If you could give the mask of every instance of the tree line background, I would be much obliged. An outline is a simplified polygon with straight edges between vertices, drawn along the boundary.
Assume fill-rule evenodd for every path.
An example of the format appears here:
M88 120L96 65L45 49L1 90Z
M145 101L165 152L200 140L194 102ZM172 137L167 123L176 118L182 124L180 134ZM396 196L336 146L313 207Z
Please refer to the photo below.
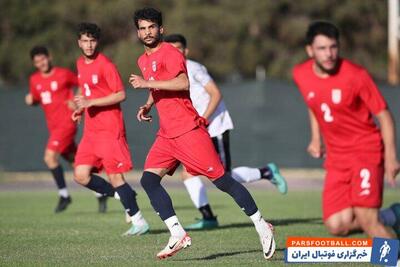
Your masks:
M221 0L160 0L156 1L136 0L53 0L0 0L0 85L24 84L33 69L29 55L30 48L37 44L44 44L50 48L55 64L75 69L75 60L80 55L76 42L76 27L79 22L88 21L97 23L102 29L102 49L117 65L124 79L132 72L137 72L136 59L143 51L142 45L137 41L135 28L132 19L133 12L138 8L151 5L163 11L166 33L182 33L187 37L190 50L190 57L205 64L214 77L219 80L227 80L233 77L254 78L256 67L261 65L266 71L267 77L289 79L293 65L306 58L304 50L304 35L309 22L318 19L330 20L340 28L342 37L342 54L358 63L366 66L376 79L385 79L387 70L387 1L375 0L254 0L241 1Z

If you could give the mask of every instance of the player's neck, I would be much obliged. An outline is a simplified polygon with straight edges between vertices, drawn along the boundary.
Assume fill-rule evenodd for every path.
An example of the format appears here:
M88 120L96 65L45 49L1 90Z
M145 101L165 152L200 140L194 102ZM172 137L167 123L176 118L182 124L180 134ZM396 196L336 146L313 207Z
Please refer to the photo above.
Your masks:
M323 78L324 79L330 77L330 74L326 72L322 69L314 62L312 66L314 74L318 76L319 78Z
M84 61L86 64L90 64L95 61L95 60L97 57L99 53L100 52L95 52L93 55L89 56L88 56L84 54L83 55Z
M53 75L54 71L54 67L52 66L50 66L47 72L41 72L41 75L44 77L48 77L52 75Z
M325 79L337 74L338 71L340 67L340 61L337 61L335 67L331 70L327 70L318 65L316 62L313 62L312 68L315 75L320 78Z
M148 56L149 55L157 51L161 46L162 42L159 42L156 46L152 47L145 46L144 49L145 47L145 52Z

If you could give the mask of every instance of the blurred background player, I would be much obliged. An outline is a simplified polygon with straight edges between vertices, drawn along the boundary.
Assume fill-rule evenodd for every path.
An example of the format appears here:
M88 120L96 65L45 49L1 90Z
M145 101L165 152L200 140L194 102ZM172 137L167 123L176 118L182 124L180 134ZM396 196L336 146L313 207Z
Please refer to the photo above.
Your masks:
M30 91L25 98L26 105L31 105L40 104L45 114L47 125L49 132L49 137L44 154L44 161L51 172L58 188L60 198L55 210L56 214L66 209L71 202L71 198L67 189L62 166L59 161L60 156L70 163L73 163L76 150L76 145L74 140L77 130L76 124L71 120L71 116L76 107L73 101L74 94L73 89L78 86L77 75L68 69L54 66L52 64L52 59L46 47L42 46L36 46L31 49L30 54L33 64L37 70L30 78ZM99 212L106 212L106 198L99 196Z
M120 103L125 100L126 96L123 84L116 66L104 55L98 51L99 40L101 31L97 25L92 23L81 23L78 27L78 42L82 55L77 61L78 79L82 94L74 98L79 109L72 114L73 121L80 121L83 112L85 112L84 131L75 159L75 180L82 185L105 196L114 197L116 191L126 211L131 217L132 226L124 235L140 235L148 232L149 227L142 215L136 201L136 193L124 179L124 174L133 168L129 148L127 143L123 116ZM93 173L103 170L107 173L110 183Z
M272 162L261 168L237 167L231 170L231 161L229 131L233 129L232 120L223 100L221 92L207 71L206 67L195 61L186 59L186 63L190 87L190 96L193 105L199 115L208 120L208 124L207 128L215 148L218 153L226 171L231 173L232 177L240 183L246 183L256 181L262 179L268 180L277 187L280 193L287 194L287 184L284 178L280 174L278 167ZM199 176L192 176L183 167L182 177L187 190L194 204L201 214L203 218L199 220L195 223L184 228L187 229L204 229L218 227L218 222L213 213L209 203L205 186ZM186 58L188 56L189 51L186 38L180 34L172 34L163 37L164 41L170 43L181 51Z
M161 184L162 177L167 174L172 175L181 162L191 175L203 175L209 178L217 188L231 196L254 224L262 245L264 258L268 259L272 257L275 251L275 242L271 225L264 220L252 197L243 185L234 180L229 173L225 171L216 151L205 126L206 120L198 115L191 102L189 90L189 81L186 68L186 61L183 55L171 45L161 40L163 29L161 12L152 8L143 8L135 12L134 21L137 31L138 38L144 46L145 53L138 60L138 65L144 78L138 75L131 74L129 81L134 89L150 89L147 103L139 108L137 115L139 121L152 121L148 114L153 104L156 105L160 121L160 127L155 140L147 156L141 183L148 196L153 207L168 228L171 234L167 246L156 255L160 260L172 256L182 249L191 245L191 239L181 225L175 213L170 197Z
M361 230L372 237L394 238L395 234L387 226L391 226L399 235L400 204L394 204L389 208L381 210L384 182L384 172L390 185L395 186L395 178L399 171L400 167L397 157L395 139L395 129L392 116L382 95L366 70L346 59L340 58L339 53L339 31L333 24L319 21L311 24L308 29L306 36L306 51L310 59L294 67L293 73L294 79L309 109L311 132L311 141L307 150L313 157L318 158L324 155L321 137L323 138L326 149L326 158L325 162L326 174L323 195L323 220L330 233L334 235L346 235L354 231ZM374 122L374 116L380 124L380 130Z

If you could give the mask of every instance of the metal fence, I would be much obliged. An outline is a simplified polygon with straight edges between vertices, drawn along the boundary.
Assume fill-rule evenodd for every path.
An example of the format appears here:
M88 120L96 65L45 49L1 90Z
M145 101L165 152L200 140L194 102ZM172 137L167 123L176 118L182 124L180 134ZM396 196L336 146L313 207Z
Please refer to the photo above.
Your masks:
M227 106L234 121L235 128L231 135L231 145L233 166L247 165L252 166L260 166L272 161L284 167L320 167L322 162L310 158L305 151L309 138L307 110L298 91L291 82L268 80L264 82L243 82L220 85ZM42 159L47 137L47 131L43 114L40 108L27 107L24 103L24 95L27 89L21 88L17 90L0 90L0 169L10 171L30 171L46 169ZM135 91L127 88L128 97L123 106L128 139L135 167L139 169L143 168L144 160L153 141L158 127L157 119L151 124L137 122L135 117L137 109L147 99L147 91ZM382 84L381 89L388 102L396 120L400 121L400 90ZM77 140L81 138L81 130Z

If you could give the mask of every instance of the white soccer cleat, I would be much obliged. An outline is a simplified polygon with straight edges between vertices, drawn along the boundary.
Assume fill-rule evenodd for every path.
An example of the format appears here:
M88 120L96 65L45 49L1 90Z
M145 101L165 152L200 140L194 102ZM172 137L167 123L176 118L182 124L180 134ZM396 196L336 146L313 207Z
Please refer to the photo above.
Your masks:
M265 230L260 233L259 232L260 241L262 245L263 251L263 255L265 259L271 259L274 254L276 247L276 245L273 234L273 229L274 231L272 224L265 222L266 223L266 227Z
M171 236L167 245L164 249L157 254L157 258L160 259L165 259L174 255L182 249L186 248L190 246L191 246L191 239L187 233L186 233L184 237L179 238Z

